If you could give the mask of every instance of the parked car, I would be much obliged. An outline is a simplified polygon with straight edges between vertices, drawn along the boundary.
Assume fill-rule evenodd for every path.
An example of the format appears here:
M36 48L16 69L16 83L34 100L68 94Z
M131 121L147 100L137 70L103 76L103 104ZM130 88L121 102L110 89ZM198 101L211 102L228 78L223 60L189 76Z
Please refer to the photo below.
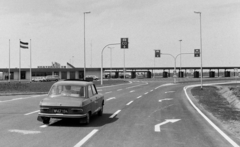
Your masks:
M104 97L101 93L100 95L97 90L95 85L91 82L82 81L76 80L67 80L63 81L60 81L53 84L47 96L40 103L40 111L38 115L38 120L43 122L45 124L49 124L51 118L65 119L69 118L73 118L85 123L88 124L90 123L90 117L94 114L98 114L100 117L103 113L104 101Z
M58 81L60 79L58 75L50 75L46 76L46 81Z
M88 75L85 77L90 79L91 78L94 80L98 80L99 78L95 75Z
M46 78L44 77L32 77L32 81L35 82L45 82L46 80Z

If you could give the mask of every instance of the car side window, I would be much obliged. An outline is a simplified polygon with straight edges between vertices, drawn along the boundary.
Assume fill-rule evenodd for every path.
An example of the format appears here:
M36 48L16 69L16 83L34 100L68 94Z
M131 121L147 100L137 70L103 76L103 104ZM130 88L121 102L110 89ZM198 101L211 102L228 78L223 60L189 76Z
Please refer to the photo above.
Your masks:
M96 89L95 88L93 84L92 87L93 95L96 95L97 93Z
M88 94L89 98L93 96L92 89L90 85L88 87Z

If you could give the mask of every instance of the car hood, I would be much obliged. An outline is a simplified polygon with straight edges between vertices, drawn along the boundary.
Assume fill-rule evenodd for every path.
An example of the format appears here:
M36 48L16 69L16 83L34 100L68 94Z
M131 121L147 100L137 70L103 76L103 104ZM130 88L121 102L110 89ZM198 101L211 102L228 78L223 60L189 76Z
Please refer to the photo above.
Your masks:
M42 100L40 103L41 106L64 106L77 107L81 107L83 102L83 101L87 100L83 98L77 98L62 96L57 96L55 97L48 97Z

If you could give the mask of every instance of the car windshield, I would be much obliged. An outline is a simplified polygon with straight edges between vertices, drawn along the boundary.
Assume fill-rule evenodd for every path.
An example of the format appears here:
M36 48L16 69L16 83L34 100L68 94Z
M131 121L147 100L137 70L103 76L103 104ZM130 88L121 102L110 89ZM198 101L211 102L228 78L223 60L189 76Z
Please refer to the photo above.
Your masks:
M76 97L85 97L85 88L84 86L74 85L54 85L51 89L49 93L49 97L65 96Z

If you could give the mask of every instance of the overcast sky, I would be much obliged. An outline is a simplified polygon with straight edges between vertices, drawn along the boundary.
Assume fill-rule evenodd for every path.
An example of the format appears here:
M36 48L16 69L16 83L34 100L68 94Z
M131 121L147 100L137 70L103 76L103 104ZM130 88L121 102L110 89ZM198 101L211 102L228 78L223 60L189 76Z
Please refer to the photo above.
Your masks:
M57 62L64 66L68 61L77 67L84 67L84 26L84 17L83 12L91 11L91 13L86 15L86 37L87 67L101 67L101 51L105 45L113 43L120 43L120 38L129 38L129 49L125 51L125 57L126 67L154 67L154 49L160 49L162 53L168 53L174 56L180 53L180 39L182 40L181 44L182 52L187 53L193 53L194 49L200 49L200 16L193 11L198 11L202 12L202 28L203 66L240 66L240 0L126 0L0 0L0 61L0 68L8 68L9 56L9 40L10 38L11 60L11 68L19 67L19 39L25 42L32 41L32 67L43 66L50 66L52 62ZM120 45L114 45L112 51L112 65L115 67L123 67L123 49L120 49ZM155 58L155 67L174 67L174 61L172 57L162 55L161 58ZM182 66L200 66L200 58L195 58L191 55L182 55ZM30 51L21 49L21 66L27 68L30 66ZM110 48L104 49L104 67L110 67ZM178 56L177 65L180 66L179 59Z

